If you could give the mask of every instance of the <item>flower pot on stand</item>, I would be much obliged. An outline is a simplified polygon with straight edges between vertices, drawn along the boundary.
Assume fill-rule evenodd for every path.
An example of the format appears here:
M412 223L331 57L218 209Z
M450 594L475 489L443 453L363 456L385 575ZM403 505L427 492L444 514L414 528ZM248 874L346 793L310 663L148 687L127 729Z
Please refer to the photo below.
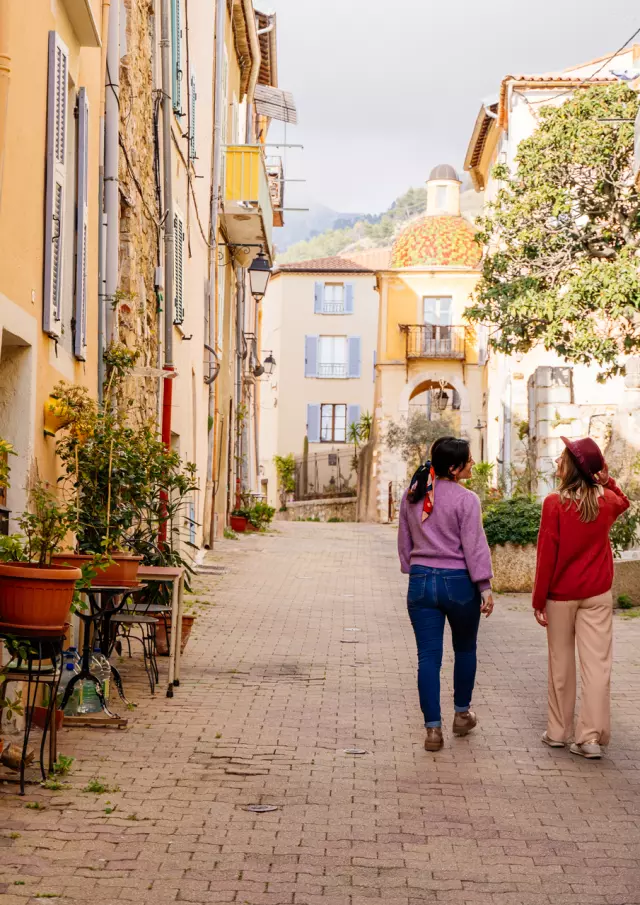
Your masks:
M245 516L236 516L232 515L230 518L230 524L232 529L238 533L243 533L247 530L248 520Z
M172 626L172 622L171 618L158 617L156 629L156 649L159 656L169 656L170 650L170 635ZM195 619L195 615L183 614L182 621L181 653L184 653ZM169 632L169 637L166 636Z
M92 584L107 586L127 586L136 584L138 570L143 558L142 556L125 553L115 553L110 555L113 562L105 569L96 569L97 574L92 580ZM66 553L62 554L53 554L52 563L72 565L79 568L85 564L90 563L94 557L90 554L81 554Z
M71 607L76 581L81 578L81 572L79 568L61 565L41 566L31 563L21 563L0 563L0 622L16 627L48 629L61 628L65 623Z

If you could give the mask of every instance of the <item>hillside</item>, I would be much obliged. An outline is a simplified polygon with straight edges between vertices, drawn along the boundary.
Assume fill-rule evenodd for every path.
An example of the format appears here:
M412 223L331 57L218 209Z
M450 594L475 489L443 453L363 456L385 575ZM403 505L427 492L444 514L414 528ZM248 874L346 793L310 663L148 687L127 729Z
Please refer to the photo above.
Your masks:
M294 243L277 256L278 263L287 263L336 255L347 251L356 252L390 245L396 235L408 221L424 213L426 209L427 191L425 187L410 189L394 201L387 211L378 215L336 215L337 220L332 227ZM472 221L482 210L482 196L471 189L465 189L461 195L461 213Z

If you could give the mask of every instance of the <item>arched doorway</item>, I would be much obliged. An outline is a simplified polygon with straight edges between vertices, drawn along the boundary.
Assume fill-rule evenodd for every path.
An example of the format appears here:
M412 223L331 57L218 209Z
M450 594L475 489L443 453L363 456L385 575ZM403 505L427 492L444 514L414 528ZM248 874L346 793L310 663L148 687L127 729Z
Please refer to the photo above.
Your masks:
M450 429L452 433L457 434L461 433L461 417L462 397L456 387L445 379L436 380L432 379L427 379L417 385L413 390L409 398L408 409L409 417L418 414L424 415L429 421L438 422Z

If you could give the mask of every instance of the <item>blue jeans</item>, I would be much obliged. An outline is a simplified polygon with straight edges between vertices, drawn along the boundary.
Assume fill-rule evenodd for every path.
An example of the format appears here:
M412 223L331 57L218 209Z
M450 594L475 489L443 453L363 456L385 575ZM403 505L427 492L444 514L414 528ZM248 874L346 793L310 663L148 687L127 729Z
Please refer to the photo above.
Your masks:
M408 594L408 610L416 638L418 653L418 691L426 727L441 727L440 685L445 619L449 622L455 656L454 675L454 704L456 712L465 712L470 708L475 681L477 660L476 653L477 637L480 619L481 595L466 570L436 569L413 564L410 571Z

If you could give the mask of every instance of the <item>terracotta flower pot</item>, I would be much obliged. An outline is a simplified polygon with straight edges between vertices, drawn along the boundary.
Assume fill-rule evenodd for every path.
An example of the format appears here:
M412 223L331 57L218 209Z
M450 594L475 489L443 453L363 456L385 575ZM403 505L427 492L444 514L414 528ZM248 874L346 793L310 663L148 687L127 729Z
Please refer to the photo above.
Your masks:
M233 514L230 518L230 525L232 529L238 533L243 533L247 530L248 520L243 516L233 516Z
M137 580L137 573L143 557L131 554L119 553L110 555L114 562L105 569L97 569L97 575L91 582L96 585L115 586L125 586L135 584ZM75 566L79 568L86 563L92 562L93 556L89 554L81 554L66 553L62 554L55 554L51 560L56 564L65 564Z
M259 532L259 528L255 527L251 522L247 520L247 524L246 529L247 532Z
M80 569L61 565L41 566L30 563L0 563L0 621L16 626L46 628L56 628L62 626L66 621L71 605L76 581L81 578Z
M156 649L159 656L169 656L170 651L169 647L172 622L170 618L165 622L164 618L160 617L157 619L156 636ZM185 649L191 633L196 616L186 614L182 616L181 654ZM167 638L166 626L169 630L169 638Z
M41 706L35 706L33 709L32 719L33 725L43 730L45 726L48 712L48 708ZM56 723L56 728L58 732L62 727L64 719L64 712L56 708L54 712Z

